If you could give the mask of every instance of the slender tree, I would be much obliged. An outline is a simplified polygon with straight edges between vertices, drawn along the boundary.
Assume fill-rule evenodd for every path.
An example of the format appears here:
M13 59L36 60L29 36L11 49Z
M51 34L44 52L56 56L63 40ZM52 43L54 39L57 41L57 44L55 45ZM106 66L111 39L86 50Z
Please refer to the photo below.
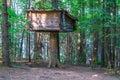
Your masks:
M85 59L86 55L85 57L86 53L85 55L85 43L86 45L85 36L85 32L83 28L82 30L82 27L85 27L83 26L81 26L81 30L79 33L80 35L80 41L79 45L80 47L78 57L79 59L77 60L81 62L80 63L84 62L85 64L86 61L86 57ZM84 22L85 18L84 20L85 16L85 8L86 4L83 0L83 2L79 2L79 7L81 7L81 10L82 14L80 15L81 19L80 18L81 22L83 20Z
M117 10L117 1L115 0L111 1L113 2L113 7L112 5L113 9L113 22L116 24L113 24L112 28L114 36L113 37L113 61L112 61L114 65L113 65L115 72L116 74L117 72L117 54L116 49L117 51L116 46L116 32L117 34L116 30L117 32L116 27L117 22L116 19L117 12L116 14Z
M27 51L29 58L29 62L31 62L31 58L30 49L30 31L27 31L27 42L26 47L27 45ZM30 9L31 4L31 0L28 0L28 9ZM28 18L28 15L27 16Z
M105 20L104 15L105 17L105 11L102 15L103 19L102 17L102 25L103 23L102 31L102 35L104 35L102 38L102 48L101 51L102 49L101 53L102 51L101 56L101 63L102 67L105 67L107 65L105 59ZM102 7L104 10L105 8L105 0L103 0L102 4L103 2Z
M97 26L94 26L98 24L97 20L96 22L94 22L92 23L94 31L93 32L93 50L92 61L95 62L93 61L97 60L98 52L98 31L95 27ZM90 1L90 5L92 12L91 11L92 19L95 21L94 17L93 19L94 15L93 17L94 11L93 13L94 7L94 1L92 0Z
M8 29L8 19L7 6L7 0L2 0L2 60L4 65L9 66L10 66L9 52L9 42Z

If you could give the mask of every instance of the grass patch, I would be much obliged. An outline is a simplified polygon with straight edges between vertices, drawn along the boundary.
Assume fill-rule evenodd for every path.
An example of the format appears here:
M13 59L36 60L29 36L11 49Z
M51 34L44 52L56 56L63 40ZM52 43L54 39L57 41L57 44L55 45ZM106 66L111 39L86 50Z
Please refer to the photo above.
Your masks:
M118 79L120 79L120 76L118 76Z
M20 63L16 62L13 62L12 61L11 66L22 66L22 63L18 62Z
M5 68L5 66L1 64L0 65L0 69Z

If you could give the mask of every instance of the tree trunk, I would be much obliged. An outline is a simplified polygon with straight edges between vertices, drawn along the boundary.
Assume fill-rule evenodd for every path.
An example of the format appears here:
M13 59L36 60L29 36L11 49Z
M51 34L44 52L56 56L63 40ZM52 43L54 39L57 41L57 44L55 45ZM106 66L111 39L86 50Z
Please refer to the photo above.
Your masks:
M20 57L22 57L23 46L24 34L25 30L23 30L21 39L20 48Z
M7 7L7 0L2 0L2 61L4 65L9 66L10 66L10 62L9 53L9 42L8 29L8 20Z
M113 57L113 64L115 65L113 65L115 73L117 73L117 53L116 49L117 51L116 46L116 36L117 32L116 28L116 24L115 23L112 27L113 27L113 35L114 33L113 42L113 51L114 57L113 55L114 59ZM116 22L118 21L116 21L116 17L117 13L116 15L117 9L117 5L116 0L113 0L113 22L117 23Z
M30 49L30 31L27 31L27 51L29 58L29 62L31 62L31 58ZM31 2L32 1L28 0L28 8L30 8ZM28 15L27 16L28 18Z
M31 58L30 49L30 31L27 31L27 39L26 43L27 41L26 48L27 46L27 51L26 51L28 55L29 61L30 62L31 62Z
M105 36L103 36L102 39L102 46L101 59L101 66L104 67L106 66L105 61L105 48L104 50L105 44ZM104 25L105 23L105 19L102 20L103 26L102 31L102 35L105 35L105 30ZM104 0L103 0L102 4L103 2L102 6L104 10L105 8ZM102 17L104 17L105 13L104 14L103 12Z
M79 48L78 59L78 63L81 64L86 62L86 58L85 49L86 40L85 42L85 34L84 29L80 31L79 34L80 38L79 43ZM81 8L81 12L84 13L80 15L81 19L84 20L83 18L85 17L85 3L84 2L80 3L82 2L78 3L82 5L79 7L83 7Z
M101 43L102 42L101 46L102 44L102 48L101 59L101 66L104 67L106 66L105 61L105 47L104 49L105 45L105 36L103 36ZM103 24L102 35L106 35L105 34L104 25L104 21L103 19Z
M95 61L97 60L98 57L98 30L96 30L96 28L95 28L96 26L93 25L96 24L97 25L97 23L92 23L92 26L95 27L93 28L95 30L93 31L93 53L91 57L91 59L90 62L92 66L92 68L95 63ZM94 11L93 10L94 9L94 3L93 0L92 1L90 1L90 6L92 10L91 10L91 14L94 21L94 16L93 16ZM95 29L94 28L95 28Z
M58 33L56 32L51 32L50 35L50 61L48 67L61 67L58 65L60 65L58 57L58 52L59 54L58 50L59 52L58 39Z
M93 48L93 59L96 60L98 55L98 31L96 30L94 31L94 35Z
M111 43L112 39L110 33L111 35L111 25L109 24L111 21L111 2L109 0L105 0L103 1L107 4L104 5L105 12L105 16L107 16L107 18L105 20L105 25L107 23L106 27L107 26L108 27L103 28L105 29L105 44L104 42L105 46L104 45L105 49L105 56L106 54L105 60L107 63L107 67L111 68L112 67L111 64L111 59L112 55L111 50L112 52L111 47L112 41Z

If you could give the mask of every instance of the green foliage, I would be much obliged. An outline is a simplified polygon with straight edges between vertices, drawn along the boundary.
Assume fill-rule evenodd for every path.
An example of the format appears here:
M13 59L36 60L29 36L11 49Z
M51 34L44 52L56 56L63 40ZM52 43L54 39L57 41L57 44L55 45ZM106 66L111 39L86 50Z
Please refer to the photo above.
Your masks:
M0 60L2 57L2 49L0 44Z
M65 57L62 53L62 55L60 55L60 62L63 63L65 62Z
M118 76L118 79L120 79L120 76Z
M0 0L0 24L1 24L2 21L2 2L1 4L2 0ZM1 25L0 26L0 30L1 29Z
M5 66L1 64L0 65L0 69L6 68L5 67Z
M28 20L26 20L25 16L27 16L22 13L20 13L18 14L13 8L9 7L7 9L8 15L8 19L9 27L8 32L9 30L9 37L11 41L10 42L10 56L14 55L15 57L16 53L15 50L17 50L17 54L20 55L21 55L20 51L19 53L21 40L22 36L22 31L23 33L24 29L26 33L26 30L25 29L26 29L28 25ZM13 60L15 59L10 59ZM27 34L23 34L25 35Z
M93 64L96 66L96 65L100 65L101 63L102 62L98 59L97 58Z
M11 66L15 67L22 66L22 63L19 63L13 62L12 61Z
M86 63L86 54L82 54L81 57L77 57L77 62L75 63L82 65Z
M17 23L18 21L16 18L18 17L14 10L8 7L7 11L8 9L8 22L11 23Z
M107 67L107 69L111 69L111 65L108 64Z
M29 21L25 19L25 15L21 14L16 14L16 13L13 9L9 8L8 9L8 21L11 25L12 24L10 28L9 29L10 34L11 33L15 33L16 34L18 32L22 32L20 31L24 29L25 28L26 28L28 22Z
M117 2L116 1L117 9L114 5L114 1L110 1L108 0L104 2L100 0L65 0L62 2L60 2L60 9L64 9L66 10L76 17L77 17L78 21L77 24L77 28L75 32L77 33L81 32L80 33L85 35L85 39L84 37L81 37L81 41L82 40L88 39L91 34L93 36L94 33L92 33L96 30L98 32L99 36L98 35L100 42L103 39L110 38L112 41L114 37L117 37L117 43L115 44L118 48L120 46L119 41L119 36L120 36L119 32L118 28L119 30L120 20L120 0L116 0ZM82 54L82 58L78 59L78 62L83 62L84 64L84 61L83 61L86 57L85 58ZM104 34L103 31L104 29L108 28L110 29L110 32L107 33L107 30ZM101 62L96 60L95 65L97 65L101 64ZM112 8L116 8L117 10L115 15L114 13L114 9ZM116 32L112 32L114 31L114 27L117 27L116 30L117 28ZM109 68L110 68L110 65L106 66ZM111 41L112 42L111 45L113 45L113 42ZM93 37L91 40L93 41ZM110 10L110 12L107 11Z
M34 8L42 10L48 10L52 9L52 6L49 1L48 3L47 1L45 2L39 1L34 4L33 5Z

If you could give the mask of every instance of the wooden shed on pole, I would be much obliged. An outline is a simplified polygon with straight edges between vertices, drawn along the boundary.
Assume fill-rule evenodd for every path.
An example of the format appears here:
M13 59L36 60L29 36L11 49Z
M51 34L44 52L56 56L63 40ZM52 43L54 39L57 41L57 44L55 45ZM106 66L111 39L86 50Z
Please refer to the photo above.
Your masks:
M28 29L32 31L49 32L71 32L75 30L76 29L76 25L75 24L77 19L70 15L70 13L69 15L67 11L63 10L52 10L48 11L34 10L27 10L29 23L29 27Z
M73 32L76 28L76 20L78 20L69 14L68 13L67 11L63 10L51 10L47 11L43 10L27 10L28 17L29 23L29 25L28 30L38 32L50 32L50 58L51 58L49 63L49 67L59 67L59 56L60 58L59 53L59 37L58 33L61 32Z

